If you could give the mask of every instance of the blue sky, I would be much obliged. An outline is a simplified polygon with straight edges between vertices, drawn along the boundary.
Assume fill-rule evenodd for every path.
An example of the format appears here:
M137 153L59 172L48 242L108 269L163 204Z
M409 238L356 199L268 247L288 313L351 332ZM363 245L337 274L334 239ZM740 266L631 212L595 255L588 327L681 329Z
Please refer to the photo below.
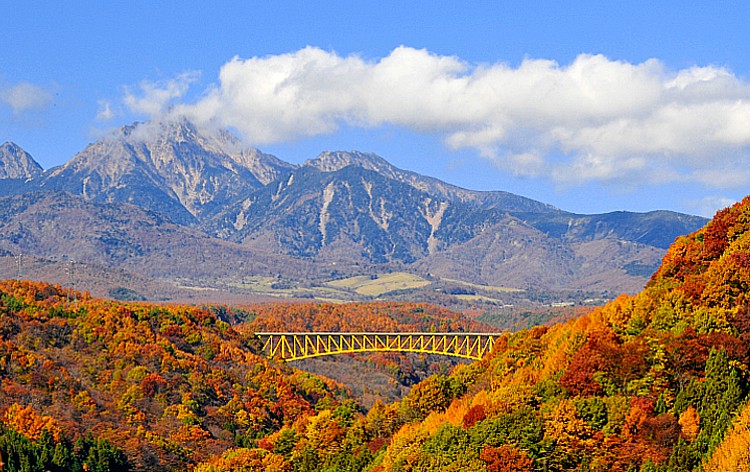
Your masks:
M593 1L589 2L368 2L200 2L196 1L42 2L0 2L4 7L0 61L0 142L13 141L28 151L46 168L61 164L114 127L180 112L205 125L232 127L247 143L297 164L325 150L358 150L378 153L396 165L472 189L510 191L580 213L666 209L711 216L716 209L744 197L750 187L750 60L745 48L750 41L750 2Z

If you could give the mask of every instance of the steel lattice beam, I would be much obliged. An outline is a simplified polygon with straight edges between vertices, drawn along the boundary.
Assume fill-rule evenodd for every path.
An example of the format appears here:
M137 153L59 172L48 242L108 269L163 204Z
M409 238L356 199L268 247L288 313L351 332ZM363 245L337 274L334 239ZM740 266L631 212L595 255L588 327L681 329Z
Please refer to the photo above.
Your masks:
M290 361L322 356L350 353L373 352L411 352L429 354L437 354L479 360L492 351L495 341L499 334L493 333L382 333L284 332L270 333L255 333L263 341L263 350L269 358Z

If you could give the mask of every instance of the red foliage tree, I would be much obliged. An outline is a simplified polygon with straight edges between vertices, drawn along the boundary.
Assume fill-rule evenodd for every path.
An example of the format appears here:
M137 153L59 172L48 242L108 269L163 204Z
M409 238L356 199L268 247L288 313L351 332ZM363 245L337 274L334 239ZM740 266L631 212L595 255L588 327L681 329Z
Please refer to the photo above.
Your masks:
M508 445L502 445L497 447L489 446L485 446L480 454L480 459L484 461L489 472L531 472L533 467L533 461L524 453L512 446Z
M479 404L471 407L464 416L462 421L464 428L470 428L480 421L484 420L486 417L486 413L483 405Z
M166 387L167 383L163 377L157 373L152 373L143 378L140 385L144 395L149 397L153 397L155 395L164 391Z

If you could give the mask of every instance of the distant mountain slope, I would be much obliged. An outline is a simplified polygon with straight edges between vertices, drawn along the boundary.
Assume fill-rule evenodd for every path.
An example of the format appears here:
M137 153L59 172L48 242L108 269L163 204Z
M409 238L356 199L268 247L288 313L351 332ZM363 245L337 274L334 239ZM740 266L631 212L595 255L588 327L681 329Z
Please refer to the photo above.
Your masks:
M10 142L6 142L0 146L0 179L31 179L39 176L43 172L42 168L29 154L14 143Z
M40 188L68 191L98 202L129 202L163 214L179 224L195 224L206 216L216 212L239 195L258 188L275 179L278 174L293 166L253 149L243 149L237 140L228 133L207 133L198 131L191 123L184 121L144 124L122 127L114 134L89 146L64 165L45 174L39 183Z
M294 262L283 256L255 253L249 249L230 242L209 238L202 232L175 224L156 212L147 211L133 204L98 203L61 191L40 191L0 199L0 249L13 254L35 255L56 259L67 258L83 263L97 264L124 269L142 276L171 279L182 278L198 281L216 277L236 280L247 272L267 276L278 274L280 270L290 277L302 278L316 273L310 264L300 261Z
M632 293L643 287L643 273L634 273L628 269L634 265L649 267L650 273L657 267L664 251L654 247L613 238L605 238L589 241L569 241L549 236L512 215L507 215L494 225L477 233L473 238L416 262L414 266L421 272L426 272L438 277L470 281L477 284L532 289L536 287L545 287L549 289L562 289L574 287L586 290L617 290Z
M611 237L648 245L667 250L677 236L691 232L705 224L707 220L702 217L677 213L668 211L654 211L646 213L639 213L619 211L609 213L594 215L581 215L564 212L560 212L556 214L547 214L515 212L516 216L548 235L575 241L591 241Z
M675 238L705 223L706 219L668 212L643 214L620 212L602 215L575 215L520 197L487 205L488 200L473 196L482 192L462 191L463 198L447 193L434 194L422 189L428 185L413 185L419 181L399 178L401 172L374 154L325 153L220 214L215 223L219 234L260 250L309 258L351 259L366 262L411 264L418 272L484 284L518 287L578 288L635 292L642 287L645 279L658 265L664 250ZM539 212L525 211L529 208L540 208Z
M525 197L499 191L488 192L463 189L433 178L397 168L375 153L328 151L297 166L243 145L230 132L201 129L183 118L175 121L137 124L121 128L84 149L64 165L41 173L27 154L15 146L5 145L6 178L1 181L0 196L17 196L4 211L5 242L21 234L6 251L45 255L55 246L68 245L66 251L105 264L149 267L145 271L177 279L201 274L221 280L240 266L252 269L248 275L272 274L310 284L310 274L329 274L328 279L374 267L373 272L399 270L505 287L565 290L605 290L634 292L641 288L675 238L701 227L707 219L665 211L645 213L616 212L599 215L576 215ZM231 259L231 263L191 261L206 248ZM21 207L24 199L42 201L36 214ZM66 192L80 199L59 194L29 197L40 190ZM151 235L148 244L130 242L142 231ZM161 218L160 222L137 226L146 218ZM96 228L101 234L93 238L91 229ZM149 256L138 250L149 247Z
M312 257L324 253L336 252L338 247L348 252L355 246L359 253L352 255L374 262L412 262L436 250L439 243L434 237L433 228L437 229L446 207L460 204L464 214L471 212L472 208L463 204L437 201L429 194L396 180L386 178L382 174L356 166L347 167L325 173L310 167L303 167L294 171L284 180L268 186L223 215L224 229L231 229L226 223L231 222L236 233L228 232L231 238L253 245L262 244L268 249L297 256Z
M397 168L378 155L371 153L336 151L325 151L315 158L307 161L302 165L314 167L324 172L334 172L349 166L355 166L374 171L387 178L399 181L440 199L452 201L458 201L482 208L517 212L522 211L538 213L554 212L556 209L552 206L527 198L507 192L497 191L476 191L464 189L441 181L435 178Z
M10 142L6 142L0 146L0 196L12 195L23 192L29 181L41 175L43 171L42 167L33 159L31 155L14 143Z

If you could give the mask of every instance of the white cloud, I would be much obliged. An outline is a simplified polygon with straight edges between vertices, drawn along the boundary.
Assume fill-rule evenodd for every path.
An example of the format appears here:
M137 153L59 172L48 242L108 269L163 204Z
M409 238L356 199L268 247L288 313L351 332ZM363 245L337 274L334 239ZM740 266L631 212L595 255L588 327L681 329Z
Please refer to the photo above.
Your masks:
M736 200L729 198L718 196L707 196L707 197L689 202L689 206L694 209L695 213L702 216L710 218L714 216L717 211L730 206L736 203Z
M201 122L233 127L252 143L258 145L335 132L341 126L372 127L390 125L439 134L452 149L472 148L502 167L525 176L547 176L561 183L572 184L588 181L638 180L645 183L696 182L717 187L749 184L750 173L733 171L750 156L750 85L723 68L707 66L671 71L655 58L638 64L612 60L602 55L580 55L570 64L562 65L550 60L528 59L514 67L503 63L474 65L457 58L401 46L379 60L367 60L357 55L344 56L312 47L287 54L241 59L236 57L222 67L218 82L195 103L176 106L171 110ZM131 108L153 116L164 111L168 104L183 96L191 81L189 76L158 84L142 83L140 97L130 92L125 101ZM720 179L720 175L732 171L732 179Z
M13 113L17 115L30 110L42 109L48 105L52 100L52 94L47 90L42 87L26 82L22 82L11 86L0 89L0 102L4 103L10 107Z
M106 100L100 100L96 103L98 103L98 112L96 118L99 121L108 121L115 117L115 114L111 107L111 103Z
M182 98L187 92L191 84L198 80L199 74L196 72L186 72L174 79L158 81L157 82L143 81L139 84L137 93L130 88L126 88L125 93L124 102L128 109L132 112L145 115L151 118L155 118L165 113L176 100Z

